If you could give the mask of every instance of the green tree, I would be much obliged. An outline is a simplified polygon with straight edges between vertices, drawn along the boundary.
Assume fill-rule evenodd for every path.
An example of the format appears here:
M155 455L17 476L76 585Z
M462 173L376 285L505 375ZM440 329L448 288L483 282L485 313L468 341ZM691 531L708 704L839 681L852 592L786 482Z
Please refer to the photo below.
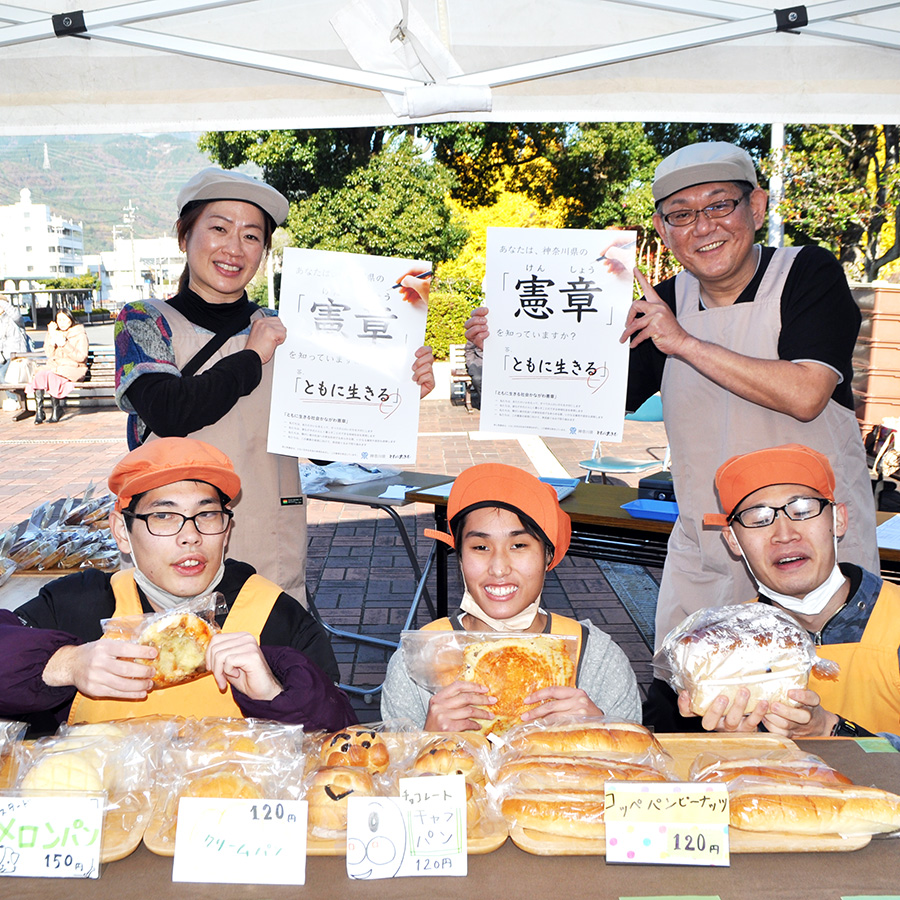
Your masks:
M259 166L266 181L293 201L309 197L323 187L338 188L353 171L368 164L372 157L380 153L394 129L367 127L359 128L267 131L211 132L201 136L197 146L215 162L225 168L235 168L250 162Z
M866 281L876 280L884 267L900 258L900 244L897 239L900 223L900 125L855 125L851 126L803 126L789 129L783 155L784 199L779 205L787 233L795 244L820 243L835 252L849 274ZM769 161L764 168L770 171L775 161Z
M97 276L90 274L73 276L65 276L36 279L36 281L50 289L71 290L94 290L99 289L100 285Z
M428 259L434 263L453 257L465 241L466 231L453 216L446 200L454 182L451 172L434 159L424 158L404 128L356 128L327 130L208 133L201 137L200 145L218 164L230 168L250 162L261 167L265 180L284 193L293 203L286 226L294 245L320 249Z
M697 123L666 122L662 123L646 123L644 127L645 133L661 158L665 157L680 148L696 142L722 141L735 144L745 148L756 161L763 160L769 151L770 126L760 124L722 123Z
M359 167L349 174L339 187L323 187L308 199L293 203L287 226L297 244L304 247L388 256L402 256L426 259L435 264L454 256L462 247L467 233L462 223L454 219L446 198L452 184L452 175L445 167L423 159L410 140L406 139L391 148L372 156L367 165Z

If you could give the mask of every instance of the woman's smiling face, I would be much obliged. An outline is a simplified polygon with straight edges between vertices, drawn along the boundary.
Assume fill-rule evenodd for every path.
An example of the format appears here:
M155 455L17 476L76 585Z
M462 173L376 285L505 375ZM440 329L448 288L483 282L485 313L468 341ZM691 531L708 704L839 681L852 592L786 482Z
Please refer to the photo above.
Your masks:
M517 515L505 508L487 507L474 510L467 514L457 546L463 575L469 592L484 612L492 618L503 620L518 614L533 602L541 592L548 563L545 545L540 539L528 533Z
M257 272L265 251L265 222L263 212L253 204L234 200L220 200L207 203L185 239L184 246L190 271L190 287L208 303L229 303L240 299L246 286Z

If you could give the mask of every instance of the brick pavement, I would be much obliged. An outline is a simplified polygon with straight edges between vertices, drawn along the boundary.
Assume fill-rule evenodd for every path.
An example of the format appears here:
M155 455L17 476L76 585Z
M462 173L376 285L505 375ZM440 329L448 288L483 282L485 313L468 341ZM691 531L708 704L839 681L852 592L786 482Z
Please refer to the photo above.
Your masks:
M365 507L311 500L309 506L308 582L324 619L332 625L395 639L409 608L415 585L408 559L390 517ZM123 414L119 410L89 408L67 411L62 422L35 427L31 418L16 423L0 412L0 531L26 518L37 504L83 490L92 482L102 486L112 466L126 451ZM427 398L421 406L416 470L455 475L474 463L499 461L520 466L536 474L580 476L578 461L590 455L591 442L549 439L544 442L553 456L534 456L533 441L478 435L479 413L451 405L445 397ZM593 621L623 647L644 687L650 682L650 653L599 565L593 560L567 558L546 578L544 598L549 609ZM387 656L385 651L335 638L334 645L344 680L354 684L378 684L382 680ZM645 457L651 447L661 456L666 441L662 424L627 422L624 442L615 449L621 455ZM412 504L399 510L423 566L432 542L421 531L433 523L429 506ZM361 698L353 698L363 722L377 719L377 706L366 706ZM451 565L450 598L461 595L456 573ZM621 479L635 485L637 475ZM427 611L419 614L419 624L424 623Z

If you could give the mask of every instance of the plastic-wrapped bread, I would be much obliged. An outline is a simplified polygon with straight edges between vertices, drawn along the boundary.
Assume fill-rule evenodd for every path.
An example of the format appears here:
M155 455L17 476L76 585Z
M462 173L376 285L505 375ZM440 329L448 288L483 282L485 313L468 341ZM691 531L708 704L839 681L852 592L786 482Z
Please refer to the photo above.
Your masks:
M309 832L314 838L332 838L341 836L346 832L347 822L347 801L350 796L374 796L376 792L371 775L367 772L359 769L339 767L328 767L317 770L313 775L307 791Z
M488 708L493 717L482 722L481 732L501 735L520 722L522 713L540 704L524 704L524 698L543 688L555 686L574 686L576 675L575 666L566 641L562 638L545 635L529 635L522 637L507 637L470 643L464 647L462 680L485 686L490 696L497 697L497 702Z
M192 613L176 613L158 618L148 625L137 638L138 643L155 647L160 655L150 663L154 669L153 682L155 687L163 687L183 683L206 673L206 652L213 635L218 629L202 618Z
M817 659L814 646L807 632L788 614L763 603L748 603L698 610L670 632L654 659L656 674L667 681L677 691L687 690L690 695L692 713L703 716L719 694L733 701L739 688L746 687L751 694L745 712L751 713L760 700L796 705L788 696L789 690L806 688L811 670L815 665L821 674L836 672L835 664Z
M738 781L729 791L730 803L730 826L748 831L814 835L838 834L843 835L861 835L891 832L900 829L900 797L876 788L854 786L786 785L765 792L757 785L748 784L743 789Z
M702 764L692 763L690 779L701 782L721 781L729 784L740 778L789 783L851 784L851 780L816 756L806 755L801 757L784 759L770 758L746 758L724 759Z
M323 741L320 751L321 765L330 767L339 766L361 767L372 773L383 773L390 763L390 752L381 734L374 730L358 727L352 727L327 735Z
M520 827L543 833L573 838L602 839L605 835L604 811L605 807L605 796L603 790L595 792L573 792L535 791L514 794L503 798L500 805L503 816L511 827Z
M522 756L503 761L493 782L502 789L514 785L517 790L532 791L542 790L553 791L592 791L603 792L606 782L614 780L645 781L666 781L665 775L651 765L621 761L566 756Z
M487 752L486 747L481 747L482 753L472 744L470 739L459 736L435 736L421 747L413 763L414 774L463 775L468 784L484 784L486 779L484 762L481 757ZM480 735L475 735L483 741Z
M585 755L621 754L637 757L653 752L662 753L662 749L651 732L641 724L608 718L593 718L554 724L545 726L538 724L521 725L507 735L506 745L509 749L532 755L555 755L562 754Z

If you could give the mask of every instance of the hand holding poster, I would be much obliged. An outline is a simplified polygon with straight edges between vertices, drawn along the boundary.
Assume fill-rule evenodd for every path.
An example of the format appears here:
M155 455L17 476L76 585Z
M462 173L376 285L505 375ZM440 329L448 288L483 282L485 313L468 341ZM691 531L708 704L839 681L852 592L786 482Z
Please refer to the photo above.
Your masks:
M615 231L489 228L487 242L486 304L490 310L490 335L485 342L480 430L586 439L622 440L629 347L619 342L631 302L636 233L631 231Z
M287 339L275 353L273 393L270 413L268 450L273 453L351 462L403 464L414 463L418 431L419 387L413 382L411 370L416 349L423 344L432 266L427 262L335 252L288 248L284 252L279 314L287 329Z

